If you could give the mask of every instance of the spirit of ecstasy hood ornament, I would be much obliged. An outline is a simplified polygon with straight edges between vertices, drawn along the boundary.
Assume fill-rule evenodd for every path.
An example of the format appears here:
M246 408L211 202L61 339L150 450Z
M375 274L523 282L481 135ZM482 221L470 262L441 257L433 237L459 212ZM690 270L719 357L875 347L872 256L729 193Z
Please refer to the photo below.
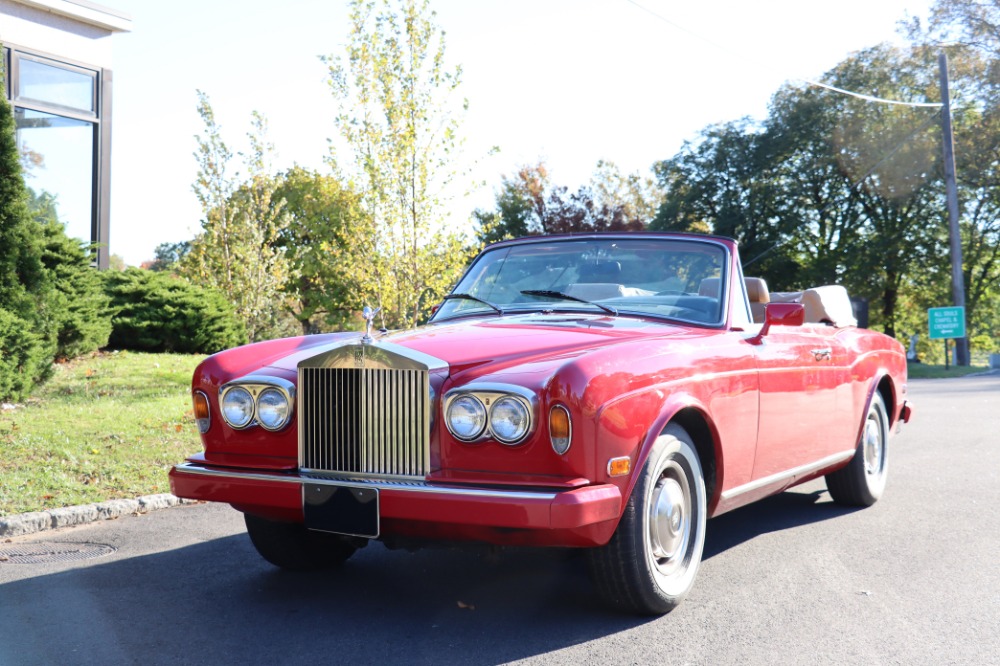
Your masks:
M362 342L369 343L373 341L371 335L373 323L376 315L381 311L381 307L373 310L370 306L365 306L362 311L362 315L366 323L366 327L365 334L362 338Z

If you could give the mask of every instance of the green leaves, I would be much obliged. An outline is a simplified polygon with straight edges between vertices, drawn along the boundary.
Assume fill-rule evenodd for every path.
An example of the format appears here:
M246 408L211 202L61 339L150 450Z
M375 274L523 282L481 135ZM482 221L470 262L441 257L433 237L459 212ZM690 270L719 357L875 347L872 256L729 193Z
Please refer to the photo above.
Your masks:
M110 348L155 352L197 353L208 354L245 343L247 338L245 329L230 303L219 292L194 285L185 280L164 273L131 268L125 271L104 273L106 288L116 312L109 342Z
M851 293L879 303L872 308L873 321L891 335L896 332L900 293L919 269L936 263L943 207L937 171L940 149L933 111L872 103L814 88L786 86L773 96L768 118L760 124L747 119L705 129L699 141L685 146L679 155L659 165L660 182L667 190L667 200L654 224L658 228L682 228L705 222L713 232L738 238L747 274L765 277L773 289L786 290L827 283L843 283ZM937 70L915 52L882 45L856 53L825 75L824 81L839 88L861 91L889 98L925 102L934 90Z
M281 176L274 196L285 201L285 210L291 220L279 235L278 243L285 251L293 276L283 289L290 296L289 307L305 334L356 326L356 314L364 306L353 288L357 263L349 254L352 238L363 225L358 194L332 176L294 167Z
M495 211L475 210L471 216L479 224L478 240L484 243L534 234L613 231L642 231L653 215L662 197L652 179L635 174L624 175L613 162L599 161L590 184L571 194L567 186L553 186L544 163L522 166L513 177L504 177L495 197L496 207Z
M223 140L207 95L199 91L198 111L205 126L204 136L197 137L198 176L193 188L203 209L202 230L181 262L179 272L195 283L218 290L234 307L238 316L244 321L250 342L275 336L276 323L284 306L283 288L291 276L289 262L277 240L290 223L282 199L274 195L279 183L269 172L269 158L274 148L266 139L267 121L258 113L251 114L250 153L242 156L247 173L246 179L228 173L233 154Z
M341 179L356 185L360 215L354 218L352 233L341 240L338 259L356 302L382 308L382 325L393 328L408 328L424 320L462 268L469 254L461 236L445 228L445 192L457 174L451 159L459 146L459 120L452 95L461 82L461 68L446 69L444 37L427 2L408 0L351 3L351 30L345 58L327 57L330 90L340 105L335 121L346 152L331 149L330 162Z

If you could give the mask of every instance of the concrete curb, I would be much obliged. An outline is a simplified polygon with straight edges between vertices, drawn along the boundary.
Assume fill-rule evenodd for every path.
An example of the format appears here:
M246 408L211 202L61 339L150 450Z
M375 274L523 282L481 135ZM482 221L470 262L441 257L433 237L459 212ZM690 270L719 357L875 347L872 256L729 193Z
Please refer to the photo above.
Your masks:
M41 512L34 512L4 517L0 517L0 538L21 536L58 528L79 525L157 510L183 504L195 504L195 500L180 499L170 494L160 494L131 499L112 500L101 503L58 508Z

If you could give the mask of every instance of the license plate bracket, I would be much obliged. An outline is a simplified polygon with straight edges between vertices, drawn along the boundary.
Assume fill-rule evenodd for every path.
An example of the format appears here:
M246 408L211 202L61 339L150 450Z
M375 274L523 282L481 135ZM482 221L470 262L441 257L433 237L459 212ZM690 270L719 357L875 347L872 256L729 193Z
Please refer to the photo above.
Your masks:
M304 483L303 488L303 505L305 525L308 529L367 538L378 538L380 531L379 508L379 489L363 485L319 483Z

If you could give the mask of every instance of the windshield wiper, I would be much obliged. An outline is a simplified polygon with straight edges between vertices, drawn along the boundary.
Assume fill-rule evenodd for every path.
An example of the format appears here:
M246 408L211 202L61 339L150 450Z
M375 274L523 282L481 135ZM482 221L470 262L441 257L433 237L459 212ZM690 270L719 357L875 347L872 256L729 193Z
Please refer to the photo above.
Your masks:
M467 293L452 293L444 296L444 300L457 299L471 300L485 305L496 311L500 316L504 316L504 310L498 306L488 301Z
M520 293L524 295L555 298L583 303L596 307L614 316L618 316L619 312L615 308L580 298L561 292L550 290L522 290Z

